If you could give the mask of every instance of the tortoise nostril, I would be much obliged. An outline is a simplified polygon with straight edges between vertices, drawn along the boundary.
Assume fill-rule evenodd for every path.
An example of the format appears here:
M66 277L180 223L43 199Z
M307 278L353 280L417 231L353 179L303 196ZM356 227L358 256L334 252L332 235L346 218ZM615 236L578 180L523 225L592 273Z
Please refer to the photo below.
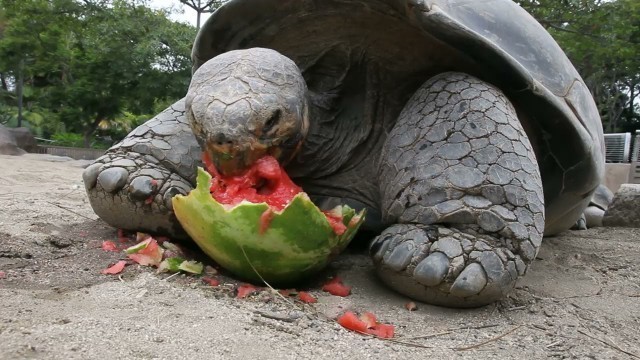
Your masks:
M218 133L212 136L212 141L218 145L230 144L233 142L225 136L226 135L222 133Z

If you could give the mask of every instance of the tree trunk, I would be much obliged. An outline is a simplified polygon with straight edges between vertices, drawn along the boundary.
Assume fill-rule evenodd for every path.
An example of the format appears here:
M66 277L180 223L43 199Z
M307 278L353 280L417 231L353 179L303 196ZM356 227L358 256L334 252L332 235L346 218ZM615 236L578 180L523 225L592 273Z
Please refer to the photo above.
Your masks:
M19 72L17 84L16 88L17 96L18 113L17 120L17 127L22 127L22 123L23 97L24 75L24 59L21 59L19 65Z
M5 73L0 73L0 80L1 86L4 91L8 91L8 87L6 78Z
M201 4L201 0L198 0L198 8L196 9L197 15L197 22L196 27L199 32L200 27L201 17L201 15L203 10Z
M84 140L84 147L86 148L90 148L91 146L91 138L96 129L100 123L103 117L100 113L95 118L93 122L86 128L83 134Z

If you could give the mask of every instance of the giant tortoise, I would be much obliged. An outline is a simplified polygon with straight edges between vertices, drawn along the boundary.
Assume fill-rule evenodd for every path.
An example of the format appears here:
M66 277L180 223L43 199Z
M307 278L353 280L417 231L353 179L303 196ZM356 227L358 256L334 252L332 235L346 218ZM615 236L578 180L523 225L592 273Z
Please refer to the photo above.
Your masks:
M491 303L510 290L535 258L543 237L569 229L580 217L604 174L603 138L598 111L583 80L555 41L529 14L510 0L475 1L461 0L231 0L215 12L198 33L192 52L194 74L186 97L136 129L84 171L83 177L92 207L103 220L115 227L179 236L183 233L172 212L172 196L191 191L203 148L223 174L236 173L264 154L273 154L320 207L329 208L341 202L368 212L365 228L376 235L369 248L378 275L390 288L415 299L444 306L469 307Z

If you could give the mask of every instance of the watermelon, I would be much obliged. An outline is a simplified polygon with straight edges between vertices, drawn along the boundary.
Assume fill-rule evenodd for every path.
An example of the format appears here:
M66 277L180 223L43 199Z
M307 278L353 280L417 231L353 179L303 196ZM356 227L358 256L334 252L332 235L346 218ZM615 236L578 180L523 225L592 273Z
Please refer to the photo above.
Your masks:
M351 291L351 286L344 285L340 277L335 276L323 285L322 290L336 296L346 297L346 296L350 295Z
M198 168L196 187L186 196L178 195L172 199L175 215L187 233L204 252L224 268L247 281L259 282L263 280L277 284L291 284L306 278L324 268L331 259L346 247L364 220L364 211L359 213L344 204L325 213L318 208L300 188L293 184L275 159L267 157L264 161L260 160L244 174L228 177L220 176L206 158L205 163L209 171Z
M118 274L123 271L125 266L128 265L126 261L120 260L122 261L119 261L113 265L105 269L101 270L101 273L107 275L114 275Z
M116 244L114 242L107 240L102 242L101 248L106 251L112 251L116 252L119 251Z
M353 312L348 311L344 313L344 314L337 318L337 322L346 329L354 331L361 333L367 333L367 326L366 322L362 320Z
M210 277L202 277L202 281L211 286L214 287L218 286L220 283L220 281L218 279Z
M337 318L337 322L346 329L361 333L373 335L379 338L394 338L395 326L388 324L379 323L374 313L366 312L359 317L355 313L348 311Z
M317 299L309 293L304 291L300 291L297 296L302 302L307 303L317 303Z
M241 299L246 297L255 292L259 291L260 290L256 287L250 284L241 284L237 289L237 293L236 297Z

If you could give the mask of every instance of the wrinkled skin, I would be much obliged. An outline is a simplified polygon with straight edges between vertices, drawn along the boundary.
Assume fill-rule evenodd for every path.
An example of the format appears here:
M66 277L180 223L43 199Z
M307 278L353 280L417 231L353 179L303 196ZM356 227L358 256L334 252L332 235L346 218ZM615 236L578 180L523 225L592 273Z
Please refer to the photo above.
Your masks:
M293 156L307 133L308 125L306 86L295 63L289 59L284 58L278 63L274 63L272 53L263 49L251 52L233 51L220 55L215 61L208 62L201 67L198 76L194 76L186 97L187 116L197 140L221 173L229 175L248 167L264 155L273 155L285 164Z
M133 131L123 140L111 148L84 171L83 179L91 205L98 216L111 225L118 228L168 234L182 237L186 236L172 212L172 197L177 194L186 194L195 186L196 168L201 158L201 151L187 121L184 108L184 100L180 100L155 117Z

